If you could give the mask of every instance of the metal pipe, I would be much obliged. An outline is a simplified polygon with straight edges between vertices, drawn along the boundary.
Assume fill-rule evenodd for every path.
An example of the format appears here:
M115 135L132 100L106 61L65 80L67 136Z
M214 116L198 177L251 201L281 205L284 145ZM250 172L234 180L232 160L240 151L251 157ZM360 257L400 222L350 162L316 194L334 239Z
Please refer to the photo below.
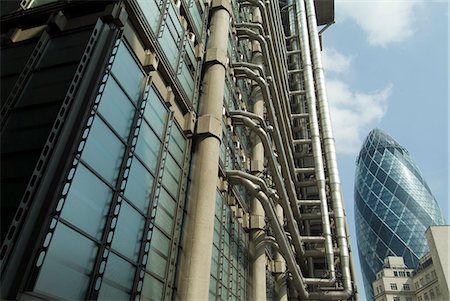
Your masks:
M285 187L283 184L282 177L279 169L276 163L276 159L272 150L272 144L266 132L257 124L248 117L244 116L240 116L234 111L231 117L234 124L237 119L238 121L236 125L244 125L254 132L261 140L265 149L265 155L268 160L268 162L277 191L280 195L280 202L286 215L288 221L287 226L292 235L293 243L298 255L304 255L304 249L301 240L301 238L296 221L289 202ZM259 179L258 185L266 192L270 191L262 179ZM245 173L242 177L247 177Z
M302 0L294 0L296 5L297 19L299 23L296 28L299 32L299 45L302 52L304 84L305 86L309 117L310 134L315 170L315 178L318 190L321 210L321 217L323 229L323 235L326 241L325 243L326 257L330 274L330 280L334 281L336 277L335 272L331 230L328 208L324 168L324 164L322 156L322 150L320 138L317 109L317 102L315 94L314 80L313 75L308 38L307 24L305 16L304 6Z
M303 280L304 278L300 269L296 262L294 254L288 239L277 218L273 205L265 193L261 191L261 187L252 182L247 176L243 177L244 172L240 171L228 171L227 176L231 184L237 184L245 186L249 192L261 202L278 243L281 253L285 259L290 272L293 276L294 282L297 290L303 298L308 299L308 293L306 290L305 284Z
M221 133L212 132L208 130L196 134L195 150L193 152L196 156L193 162L193 173L192 194L190 198L189 205L183 262L181 267L179 296L179 300L208 300L209 288L211 261L204 258L211 258L212 252L216 188L221 138ZM230 7L223 7L227 3L212 0L210 32L206 54L210 53L213 58L206 62L205 73L203 80L203 92L200 103L198 120L214 125L212 128L221 127L222 119L223 97L225 81L228 37L230 18Z
M324 76L320 53L320 44L317 29L317 22L315 12L314 0L305 0L306 8L306 15L308 26L308 33L311 44L311 55L313 63L314 77L317 92L318 104L324 149L329 179L329 183L336 227L338 246L340 250L340 255L341 269L343 280L344 291L338 293L350 297L353 291L351 280L349 256L347 236L345 225L346 224L339 178L334 141L331 126L328 102L326 93Z
M245 186L252 196L256 197L261 202L268 220L271 226L278 243L280 251L286 261L287 266L292 276L295 287L300 296L300 299L313 300L327 300L348 299L344 291L332 291L308 292L306 288L306 282L320 281L320 279L308 278L304 278L300 268L295 259L294 253L289 242L289 240L280 223L276 215L274 207L274 202L262 191L262 187L254 183L253 180L259 183L261 179L237 170L232 170L227 172L227 176L231 184L236 184Z
M236 78L242 77L251 79L258 83L261 87L261 91L264 97L270 123L274 126L274 134L273 136L276 148L279 156L283 178L281 178L281 183L285 182L289 198L285 197L290 207L291 205L291 210L294 214L296 220L294 222L301 219L300 212L296 202L289 203L289 199L293 200L297 199L293 181L291 176L289 163L288 165L285 147L287 143L282 141L282 139L278 125L278 118L274 108L273 102L268 89L268 84L265 79L258 75L252 70L246 67L235 67L234 69ZM288 148L288 152L292 149ZM292 166L292 173L294 169ZM292 160L292 152L291 155Z

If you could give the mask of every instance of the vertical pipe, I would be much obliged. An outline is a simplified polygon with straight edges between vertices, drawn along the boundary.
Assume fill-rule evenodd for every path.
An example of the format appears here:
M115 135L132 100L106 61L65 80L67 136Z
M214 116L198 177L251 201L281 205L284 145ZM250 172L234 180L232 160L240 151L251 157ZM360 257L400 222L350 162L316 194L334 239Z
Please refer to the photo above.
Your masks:
M264 210L258 199L254 198L251 202L251 218L258 220L257 226L250 231L250 247L251 265L250 269L251 273L251 300L266 300L266 269L265 240L264 221L265 215ZM251 170L254 175L261 176L264 170L264 148L260 138L254 134L254 142L252 152L252 166ZM264 118L264 99L260 87L257 83L253 83L251 97L253 104L253 113ZM257 40L252 40L252 56L251 63L258 65L264 69L261 46ZM252 23L262 24L261 14L259 8L254 8L252 15Z
M325 86L325 82L323 68L320 53L320 46L317 28L317 23L315 11L314 0L305 0L306 8L306 14L308 22L308 28L311 46L311 50L312 64L314 72L314 80L316 84L317 94L323 145L327 167L334 214L334 218L336 226L337 239L340 253L341 268L343 276L343 285L346 290L350 291L352 286L351 281L350 262L347 237L345 215L340 187L340 181L337 164L335 146L331 126L328 101Z
M275 280L276 280L275 285L276 296L278 301L288 301L287 291L286 274L287 274L285 270L280 270L282 271L276 271ZM281 205L277 204L275 208L276 215L280 225L284 225L284 218L283 209ZM277 250L275 254L275 262L281 267L285 268L286 264L285 260L280 252Z
M210 33L205 59L206 66L203 81L203 92L199 105L199 114L193 163L192 180L192 193L190 197L186 224L184 256L180 274L180 285L179 300L208 300L212 250L216 191L221 137L221 127L224 89L227 61L227 48L230 19L230 5L228 0L213 0L211 10Z
M295 0L299 35L299 42L302 53L302 58L304 73L304 80L309 117L310 135L312 143L313 156L315 168L315 176L318 186L319 198L321 202L321 216L323 228L323 235L325 238L325 248L327 261L331 279L335 279L334 255L333 250L331 232L331 226L329 218L324 167L320 137L319 126L319 117L317 111L317 100L315 92L313 73L313 68L311 60L311 51L309 41L311 38L310 34L307 30L307 24L305 8L303 0Z

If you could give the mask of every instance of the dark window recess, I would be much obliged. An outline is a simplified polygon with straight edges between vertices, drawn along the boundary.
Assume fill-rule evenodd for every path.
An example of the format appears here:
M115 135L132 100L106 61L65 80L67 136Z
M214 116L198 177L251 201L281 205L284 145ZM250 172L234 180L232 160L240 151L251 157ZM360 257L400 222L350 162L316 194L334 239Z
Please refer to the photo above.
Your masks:
M51 38L43 51L40 62L31 71L23 89L13 101L14 105L7 114L6 120L2 120L1 159L1 229L2 243L26 188L50 133L57 114L73 77L86 45L91 32L90 30L80 32L72 33L68 36L61 35ZM1 69L2 101L7 98L18 77L24 68L35 45L36 41L3 48L1 52Z

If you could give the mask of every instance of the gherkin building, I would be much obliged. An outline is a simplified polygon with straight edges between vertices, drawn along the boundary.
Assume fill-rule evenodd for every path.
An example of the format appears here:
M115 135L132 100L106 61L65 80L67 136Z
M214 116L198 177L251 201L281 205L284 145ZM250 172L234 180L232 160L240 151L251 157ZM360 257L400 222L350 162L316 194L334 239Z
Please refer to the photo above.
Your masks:
M384 258L388 256L402 256L406 264L410 269L416 267L419 260L428 250L424 233L429 226L444 224L444 218L433 194L418 168L412 160L407 150L391 137L379 129L373 129L365 140L356 162L354 195L355 201L355 215L358 249L367 299L373 301L372 283L375 279L376 273L382 268Z

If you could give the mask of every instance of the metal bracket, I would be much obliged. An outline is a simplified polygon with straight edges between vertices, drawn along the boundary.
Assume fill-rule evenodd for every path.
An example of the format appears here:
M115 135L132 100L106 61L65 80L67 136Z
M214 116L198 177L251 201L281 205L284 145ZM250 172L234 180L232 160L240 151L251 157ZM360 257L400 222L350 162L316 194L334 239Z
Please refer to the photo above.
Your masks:
M145 52L145 56L143 64L144 69L148 72L155 71L157 70L159 62L159 60L155 52L149 51L151 50L146 50Z
M222 121L217 118L210 115L203 115L197 119L196 136L201 135L206 137L211 136L215 137L220 140L222 139Z
M231 4L229 0L212 0L211 11L211 12L216 9L223 9L227 10L227 12L231 15L232 10L231 8Z
M227 52L217 48L210 48L206 50L205 61L206 65L208 63L218 63L222 65L226 68L228 64L229 59L228 58Z

